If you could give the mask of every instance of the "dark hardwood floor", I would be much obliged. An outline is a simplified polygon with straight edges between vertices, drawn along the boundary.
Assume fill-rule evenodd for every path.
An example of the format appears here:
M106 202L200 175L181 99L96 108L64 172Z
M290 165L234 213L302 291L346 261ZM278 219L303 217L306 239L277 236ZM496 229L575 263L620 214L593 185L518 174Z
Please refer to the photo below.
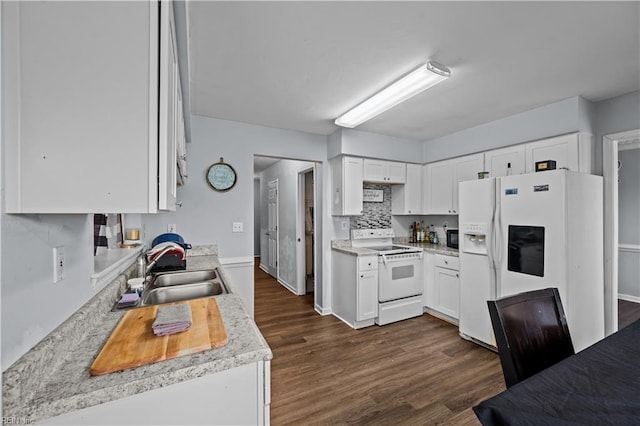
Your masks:
M640 304L619 299L618 302L618 319L619 329L621 329L640 319Z
M479 425L471 408L475 404L505 389L498 354L461 339L455 326L428 315L380 327L376 326L354 330L333 316L321 316L313 310L313 295L295 296L257 267L255 273L255 320L274 353L271 368L271 421L273 425L404 424L459 424Z
M460 338L456 326L427 315L380 327L376 326L354 330L333 316L321 316L313 310L313 295L295 296L256 266L255 273L255 320L275 355L271 364L271 424L276 425L333 425L350 424L373 425L436 425L480 425L470 407L505 389L500 363L497 354ZM640 317L640 304L620 301L620 327Z

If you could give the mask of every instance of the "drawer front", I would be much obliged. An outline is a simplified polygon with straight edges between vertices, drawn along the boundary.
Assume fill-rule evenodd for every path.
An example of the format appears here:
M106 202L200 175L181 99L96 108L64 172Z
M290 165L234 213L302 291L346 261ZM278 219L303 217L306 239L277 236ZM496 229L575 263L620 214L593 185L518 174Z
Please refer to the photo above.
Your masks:
M454 256L449 256L437 254L435 256L435 266L455 270L459 270L459 258Z
M378 256L362 256L358 257L358 271L363 272L361 271L377 270L378 268Z

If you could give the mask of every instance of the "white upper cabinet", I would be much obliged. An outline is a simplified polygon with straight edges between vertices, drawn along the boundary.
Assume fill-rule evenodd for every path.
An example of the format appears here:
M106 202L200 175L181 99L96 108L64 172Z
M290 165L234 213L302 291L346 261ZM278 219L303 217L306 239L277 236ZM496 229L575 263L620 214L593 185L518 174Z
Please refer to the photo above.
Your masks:
M524 145L517 145L485 152L485 165L486 169L489 173L489 177L496 177L521 174L525 173L525 149Z
M392 195L392 214L397 215L423 214L423 175L425 166L417 164L406 164L406 183L403 185L394 185L391 187Z
M332 170L332 215L342 216L359 215L363 215L363 160L360 158L344 156L335 158L330 161Z
M425 199L424 212L427 214L457 214L458 204L458 182L477 179L477 173L484 170L484 155L481 153L428 164L426 165L425 186Z
M453 177L454 163L450 160L427 164L427 169L426 188L427 208L426 213L431 214L452 214L453 204Z
M478 172L484 171L484 153L470 155L454 159L454 171L453 194L453 202L452 207L453 213L458 213L458 183L464 181L474 180L478 179Z
M591 135L584 133L574 133L532 142L525 144L526 168L526 173L535 172L535 163L541 161L552 160L556 162L556 168L566 168L572 171L586 173L591 173L591 163L592 141Z
M406 164L398 162L369 159L364 159L364 166L363 179L365 182L395 184L404 184L406 181Z
M566 168L572 171L586 173L591 173L591 156L593 147L592 136L586 133L575 133L506 147L485 152L485 166L491 177L497 177L535 172L535 163L541 161L552 160L556 162L556 168Z
M6 211L12 213L154 213L160 209L175 209L177 148L182 112L177 105L178 75L171 2L162 2L163 14L159 2L7 2L2 5L2 43L4 80Z

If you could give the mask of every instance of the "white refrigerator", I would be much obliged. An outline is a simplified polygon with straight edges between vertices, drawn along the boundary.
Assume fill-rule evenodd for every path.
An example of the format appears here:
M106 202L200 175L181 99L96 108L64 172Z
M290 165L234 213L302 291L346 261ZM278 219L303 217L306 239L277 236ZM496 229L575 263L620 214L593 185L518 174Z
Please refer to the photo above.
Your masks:
M603 206L603 180L601 176L577 173L564 170L555 170L527 174L469 181L459 183L460 281L460 306L459 333L464 338L481 344L496 347L486 301L526 291L550 287L558 288L575 350L582 350L604 337Z

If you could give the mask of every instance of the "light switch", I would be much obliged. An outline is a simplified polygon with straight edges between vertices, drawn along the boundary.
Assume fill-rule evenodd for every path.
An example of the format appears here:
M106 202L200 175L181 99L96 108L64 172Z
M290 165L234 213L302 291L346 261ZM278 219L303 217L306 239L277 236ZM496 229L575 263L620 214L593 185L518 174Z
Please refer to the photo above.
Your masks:
M239 233L243 232L243 222L233 222L232 228L232 232L235 233Z

